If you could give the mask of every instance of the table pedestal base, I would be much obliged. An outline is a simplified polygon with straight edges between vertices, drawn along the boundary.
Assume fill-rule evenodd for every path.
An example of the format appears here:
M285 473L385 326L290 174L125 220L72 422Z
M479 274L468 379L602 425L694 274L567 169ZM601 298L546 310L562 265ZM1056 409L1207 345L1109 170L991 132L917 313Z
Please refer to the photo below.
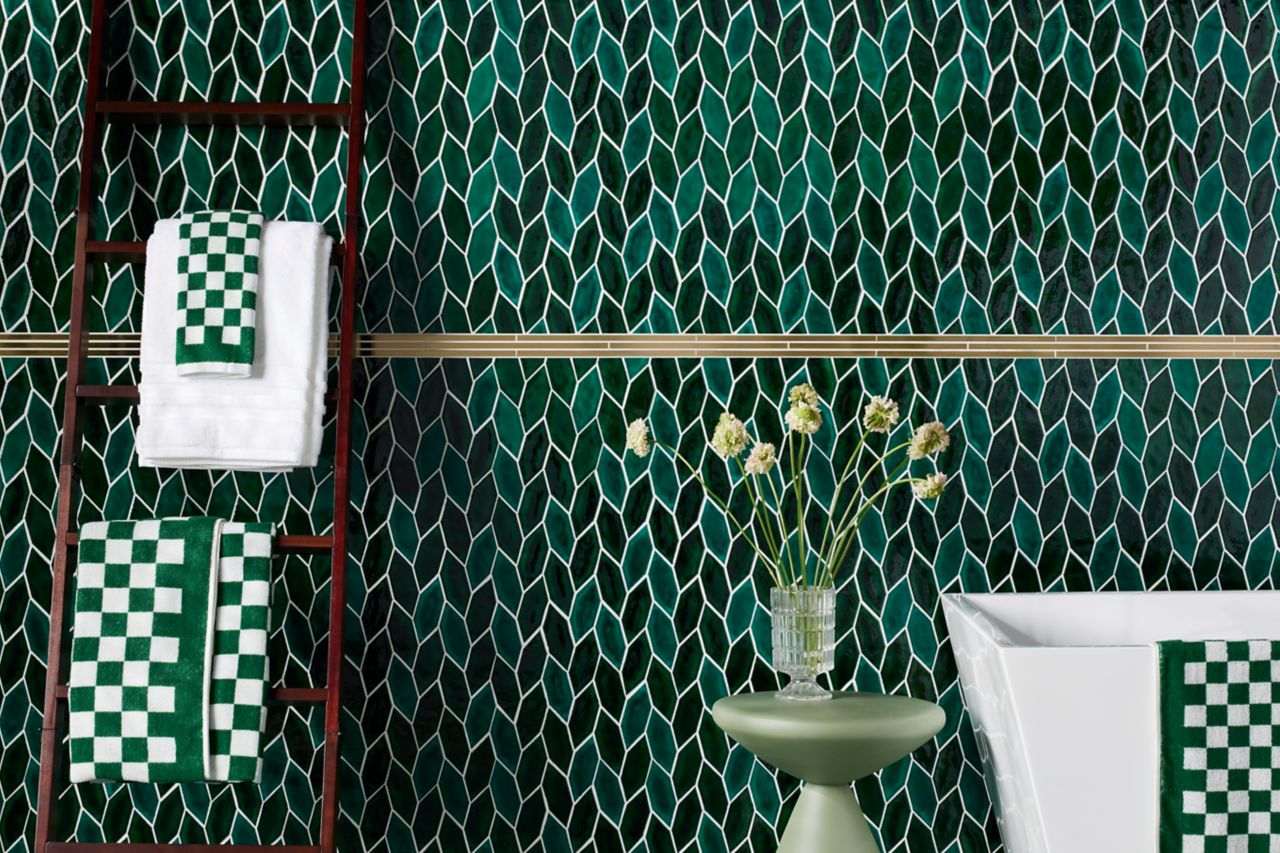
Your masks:
M813 702L781 701L771 692L722 697L713 707L714 720L729 735L763 761L806 782L780 842L779 853L881 853L849 784L897 761L932 738L945 723L945 713L935 704L902 696L837 692L827 701Z
M778 847L778 853L879 853L879 848L872 835L867 822L850 788L830 785L805 784Z

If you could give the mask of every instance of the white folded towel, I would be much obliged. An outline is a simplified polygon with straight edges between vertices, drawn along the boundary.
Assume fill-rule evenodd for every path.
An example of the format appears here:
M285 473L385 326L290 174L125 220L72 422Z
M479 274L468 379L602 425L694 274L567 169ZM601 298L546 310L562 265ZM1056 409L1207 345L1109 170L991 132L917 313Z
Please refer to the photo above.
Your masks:
M140 465L154 467L270 471L315 466L320 450L326 379L329 258L333 242L316 223L266 222L262 232L256 353L251 374L244 378L180 377L176 366L178 221L160 220L147 246L139 386L140 399L137 447Z

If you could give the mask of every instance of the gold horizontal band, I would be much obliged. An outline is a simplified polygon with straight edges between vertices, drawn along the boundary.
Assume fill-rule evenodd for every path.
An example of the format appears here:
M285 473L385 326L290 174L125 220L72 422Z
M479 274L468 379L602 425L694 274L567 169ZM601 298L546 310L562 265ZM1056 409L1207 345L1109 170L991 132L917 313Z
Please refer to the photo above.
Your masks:
M906 335L876 334L450 334L374 333L356 336L356 355L367 358L592 358L736 357L847 358L872 357L911 358L1074 358L1118 359L1237 358L1280 359L1280 336L1206 335ZM0 357L66 357L68 342L67 333L0 332ZM129 358L138 356L140 337L136 332L90 333L87 352L92 358ZM337 335L330 337L329 353L337 355Z

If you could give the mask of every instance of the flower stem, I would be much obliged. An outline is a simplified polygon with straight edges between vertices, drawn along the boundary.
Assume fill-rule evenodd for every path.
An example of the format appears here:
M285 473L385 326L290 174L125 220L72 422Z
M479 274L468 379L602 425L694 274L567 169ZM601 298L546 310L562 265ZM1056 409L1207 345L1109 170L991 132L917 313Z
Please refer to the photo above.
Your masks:
M796 582L795 570L795 563L792 557L790 537L786 535L785 527L782 522L783 504L778 488L772 476L766 475L769 485L774 497L775 507L782 547L786 555L789 572L789 585ZM785 492L785 482L782 490Z
M767 523L766 515L761 508L763 502L758 499L755 487L744 465L740 459L736 459L745 485L752 504L757 523L763 528L767 544L773 554L775 565L779 562L780 557L778 545L774 538L771 524Z
M699 471L672 446L659 441L654 441L655 446L661 447L686 466L707 495L720 507L729 521L737 528L739 532L766 565L773 577L777 580L778 576L770 560L760 549L755 538L738 521L724 501L709 488Z
M838 502L844 485L870 434L870 430L864 430L842 473L835 490L831 504L831 514L827 520L818 552L819 562L819 571L823 570L822 562L827 552L828 541L833 532L835 516L838 506Z
M896 480L891 479L869 498L860 510L853 524L843 537L843 546L836 561L831 564L830 570L833 582L836 569L847 557L850 549L862 522L878 500L895 486L923 481L926 478L906 476ZM896 476L908 464L905 460L891 476Z
M800 573L803 586L808 587L808 574L807 569L808 557L805 540L803 489L803 469L806 441L805 434L800 434L799 466L797 466L795 453L792 454L792 476L797 504L797 534L800 557Z
M837 544L840 539L840 534L850 520L850 516L858 506L857 497L863 493L864 487L872 472L876 470L888 459L890 455L909 446L911 441L908 441L888 449L876 459L859 481L856 489L838 524L834 525L835 535L830 556L833 560L837 552ZM910 461L905 459L888 479L896 477Z

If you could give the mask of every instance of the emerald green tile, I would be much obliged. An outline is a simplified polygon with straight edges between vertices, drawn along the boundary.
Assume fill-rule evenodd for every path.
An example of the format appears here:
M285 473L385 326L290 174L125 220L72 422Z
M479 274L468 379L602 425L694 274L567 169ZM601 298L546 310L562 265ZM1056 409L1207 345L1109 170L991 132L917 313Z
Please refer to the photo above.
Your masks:
M679 4L664 0L575 4L451 0L428 9L385 3L370 21L361 327L394 332L834 331L1275 334L1275 9L1260 1L1240 13L1135 2L1053 7L1036 14L975 0L949 4ZM669 410L663 429L750 399L766 412L795 365L733 362L699 381L698 364L632 361L615 374L602 364L482 363L370 362L356 421L360 522L349 588L350 691L344 766L387 766L385 785L359 780L343 789L342 849L621 849L643 836L656 848L767 849L795 790L732 750L723 775L697 763L712 729L666 748L654 779L645 732L674 732L677 707L701 707L701 689L771 687L761 588L679 469L621 457L612 437L637 412ZM1040 588L1268 586L1274 553L1276 383L1273 363L1155 362L1119 375L1107 367L916 362L815 364L843 399L881 388L946 411L963 433L954 502L933 514L898 506L869 528L863 597L844 590L840 678L874 690L889 687L902 658L881 629L890 623L920 682L954 696L954 670L936 618L936 591L1005 588L1032 576ZM8 60L0 152L11 191L0 248L5 331L62 331L71 283L86 7L40 2L6 6L0 52ZM350 3L121 6L110 15L107 94L114 98L325 101L346 98ZM134 240L180 209L234 203L339 229L346 144L341 131L112 127L105 133L95 234ZM0 466L4 478L0 604L14 678L0 681L0 792L31 834L29 785L46 628L61 363L5 363ZM316 713L273 710L265 784L243 791L70 790L55 829L82 837L309 843L321 722ZM328 468L272 478L158 474L127 468L133 426L91 412L82 517L204 511L274 516L296 531L325 530ZM935 766L962 767L929 796L930 765L907 764L889 786L934 828L937 848L987 850L996 828L964 724ZM322 683L327 593L324 565L284 561L272 654L289 684ZM106 273L89 311L94 330L138 330L137 273ZM889 547L903 529L912 543L940 543L932 565L909 548L914 583L884 623ZM133 381L127 364L93 362L94 381ZM999 446L1013 434L1039 450L1031 465ZM570 795L570 768L605 820ZM696 434L681 445L711 465ZM1043 578L1027 571L1027 553L1039 553ZM696 783L672 783L693 762Z
M1235 290L1247 292L1236 257L1267 254L1253 243L1260 216L1268 218L1275 132L1263 83L1274 76L1274 12L1262 3L1244 27L1229 33L1219 9L1196 16L1130 2L1093 10L1053 8L1034 22L986 3L877 9L795 3L769 14L748 4L704 12L637 0L622 14L594 3L570 10L517 3L450 4L447 9L388 32L385 66L375 61L370 98L388 105L370 124L371 178L405 138L417 140L422 158L393 160L414 212L372 222L369 243L414 256L372 268L371 287L394 288L390 270L423 268L450 296L418 293L422 311L392 312L386 299L367 302L362 322L379 330L517 331L754 330L784 327L778 301L739 298L727 314L706 313L702 276L670 281L671 295L636 312L560 308L535 256L521 262L515 309L476 297L507 255L484 252L486 233L458 227L432 176L441 172L474 212L482 207L493 181L519 203L497 234L509 251L524 257L526 237L547 232L567 253L600 240L627 256L622 272L597 280L602 304L640 305L639 289L679 265L678 249L724 219L735 227L751 213L751 235L739 238L742 259L765 254L785 268L809 253L831 265L877 235L865 228L844 248L838 231L875 199L888 225L909 216L912 264L900 319L848 278L839 302L805 300L801 330L936 332L941 327L928 280L950 272L956 236L979 251L993 286L955 320L961 333L1010 328L998 319L1015 288L1051 310L1035 327L1071 332L1273 332L1277 308L1265 298L1218 299L1202 273L1171 302L1157 286L1122 296L1098 284L1123 258L1117 243L1137 254L1146 282L1163 281L1166 259L1221 239L1236 253L1217 262ZM1040 282L1001 277L1003 228L1012 213L1025 249L1036 257ZM281 13L274 11L260 57L268 76L292 55L280 48ZM153 49L136 44L137 73L161 78ZM795 170L800 159L816 199L799 193ZM54 176L65 172L36 153L30 167ZM653 190L618 192L640 171ZM1024 228L1027 196L1042 223ZM381 211L386 184L369 198L370 211ZM1051 225L1065 214L1066 251ZM461 276L453 273L458 251L471 261ZM390 239L377 232L403 230L419 239ZM958 214L960 230L948 241L945 230ZM492 144L486 126L495 126L504 143ZM213 71L208 87L229 85ZM295 58L290 75L311 66ZM414 60L401 61L402 41Z

